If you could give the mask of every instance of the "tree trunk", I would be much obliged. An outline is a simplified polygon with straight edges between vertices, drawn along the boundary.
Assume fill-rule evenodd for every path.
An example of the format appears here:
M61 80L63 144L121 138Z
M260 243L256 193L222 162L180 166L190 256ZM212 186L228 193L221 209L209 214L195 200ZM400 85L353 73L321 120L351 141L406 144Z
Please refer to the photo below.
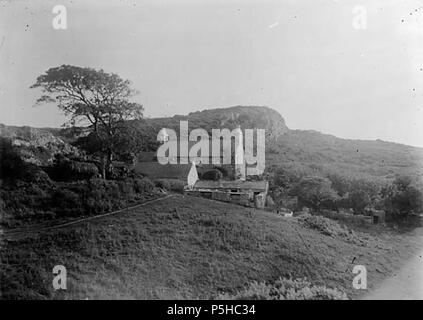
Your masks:
M109 176L113 174L113 164L112 166L113 155L111 150L109 150L107 151L106 160L106 170L109 175Z
M101 175L102 179L106 179L106 157L105 155L101 155L100 162L101 171Z

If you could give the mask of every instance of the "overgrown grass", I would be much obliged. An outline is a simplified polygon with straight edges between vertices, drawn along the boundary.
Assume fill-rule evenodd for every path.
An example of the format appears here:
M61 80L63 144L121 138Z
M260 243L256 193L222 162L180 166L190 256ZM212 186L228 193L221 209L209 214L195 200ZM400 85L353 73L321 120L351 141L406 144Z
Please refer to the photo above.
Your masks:
M364 247L324 235L318 231L304 227L294 219L286 219L263 211L192 197L178 196L134 210L129 213L109 217L55 231L32 238L5 242L1 247L0 288L4 299L99 299L198 299L215 297L222 293L235 295L254 281L261 283L273 283L280 278L300 279L307 278L314 286L332 288L344 291L353 299L367 292L352 289L352 263L366 265L370 289L396 269L419 243L404 243L406 236L396 238L393 234L383 238L385 249L371 243ZM64 291L54 291L52 285L52 268L59 264L67 267L68 289Z
M381 248L390 248L382 240L381 242L377 235L381 233L381 228L377 228L374 226L364 226L356 223L353 219L343 220L340 224L338 221L319 215L303 214L298 217L299 222L305 227L316 230L324 235L343 241L355 244L361 246L377 246Z
M325 286L315 286L305 279L294 279L279 278L276 282L267 284L263 282L258 282L254 281L248 285L245 289L233 295L221 294L216 299L229 300L348 300L347 295L343 292L337 289L328 288Z
M3 204L0 209L2 214L1 224L10 227L31 222L36 222L48 220L75 217L98 214L121 208L137 202L155 197L155 192L153 183L147 178L141 179L111 180L96 179L71 182L59 182L41 185L36 183L18 181L9 185L5 185L0 188L0 194Z
M181 193L183 193L185 184L187 184L183 181L178 179L167 179L161 178L163 179L158 179L154 180L154 185L159 188L161 188L165 190L170 191Z

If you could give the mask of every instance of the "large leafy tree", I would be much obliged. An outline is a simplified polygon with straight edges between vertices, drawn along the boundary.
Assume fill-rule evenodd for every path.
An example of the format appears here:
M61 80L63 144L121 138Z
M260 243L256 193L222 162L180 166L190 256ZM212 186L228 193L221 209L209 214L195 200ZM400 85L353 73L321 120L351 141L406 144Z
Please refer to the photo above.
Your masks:
M143 106L137 103L128 100L139 92L131 88L130 80L125 80L116 74L106 72L99 70L68 65L63 65L58 67L51 68L37 78L36 83L30 88L42 88L43 95L37 100L37 104L55 102L69 119L68 125L79 125L86 126L90 132L84 144L90 152L99 156L102 175L106 177L106 172L112 168L112 161L114 156L121 151L123 146L131 147L136 145L133 140L133 128L128 128L127 120L141 119L143 115Z
M362 214L367 206L371 205L372 203L371 199L369 195L365 190L358 189L349 193L348 201L349 205L354 211L354 213L358 214Z
M304 205L308 206L316 210L320 209L323 207L333 204L339 197L335 190L332 188L332 184L330 180L326 178L317 176L307 176L302 178L299 183L295 185L293 189L290 192L291 195L297 196L300 203Z
M392 214L395 219L402 219L407 217L409 213L413 212L418 213L423 213L423 181L421 176L412 177L408 176L397 176L391 184L381 189L381 193L384 203L385 210Z

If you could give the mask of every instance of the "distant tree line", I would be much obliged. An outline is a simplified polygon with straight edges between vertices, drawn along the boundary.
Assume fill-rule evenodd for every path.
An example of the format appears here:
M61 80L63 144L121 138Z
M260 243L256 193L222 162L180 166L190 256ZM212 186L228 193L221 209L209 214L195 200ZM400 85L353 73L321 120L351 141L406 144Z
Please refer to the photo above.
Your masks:
M401 220L406 218L412 213L423 213L423 181L422 177L400 176L399 174L394 180L382 182L369 179L356 179L336 174L331 174L325 177L317 175L307 175L301 176L282 168L278 168L274 173L271 183L273 191L277 190L276 194L281 195L296 196L298 199L298 207L304 206L316 211L324 209L352 209L354 214L365 214L367 210L372 209L385 210L388 215L394 220Z

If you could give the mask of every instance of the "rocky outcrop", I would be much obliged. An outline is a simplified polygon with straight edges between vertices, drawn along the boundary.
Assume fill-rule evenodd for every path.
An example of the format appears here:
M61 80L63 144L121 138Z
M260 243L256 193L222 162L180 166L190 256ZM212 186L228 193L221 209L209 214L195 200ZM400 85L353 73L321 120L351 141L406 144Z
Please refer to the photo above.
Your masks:
M55 154L75 155L79 155L79 150L46 130L27 126L20 127L16 126L7 126L3 124L0 124L0 136L10 138L13 144L19 148L22 158L26 161L38 165L46 165L52 162Z
M284 119L277 111L269 107L255 106L236 106L226 108L210 109L191 113L185 116L179 115L167 118L159 118L147 119L145 122L153 131L158 133L161 128L170 128L179 131L179 121L188 121L190 130L198 128L202 128L209 132L213 129L220 129L227 128L232 130L239 125L243 129L265 129L267 139L275 139L289 131Z

